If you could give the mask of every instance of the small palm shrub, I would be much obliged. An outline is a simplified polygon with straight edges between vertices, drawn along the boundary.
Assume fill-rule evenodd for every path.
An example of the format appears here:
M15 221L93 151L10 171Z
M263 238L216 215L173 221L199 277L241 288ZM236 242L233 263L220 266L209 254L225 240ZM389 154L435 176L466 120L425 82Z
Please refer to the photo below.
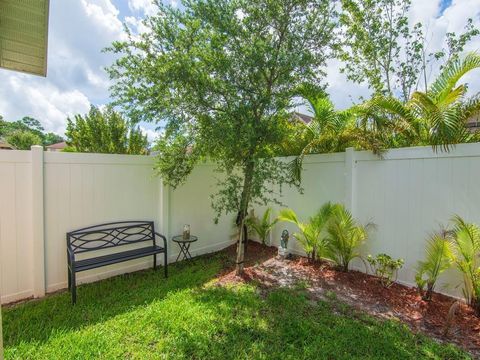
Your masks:
M314 261L322 257L325 251L325 229L331 217L334 210L338 205L332 204L328 202L321 207L314 216L310 217L307 222L300 222L295 212L291 209L285 209L281 210L278 219L281 221L291 222L297 226L300 232L292 235L298 240L310 261Z
M480 314L480 228L474 224L465 222L461 217L455 216L452 220L454 224L455 265L463 275L464 281L464 295L470 305L475 311L478 317Z
M349 211L343 205L339 204L333 208L330 220L327 227L327 233L325 253L327 258L332 260L340 267L342 271L348 272L349 263L355 258L362 258L357 248L368 238L368 230L373 224L362 225L357 222Z
M251 228L258 236L261 241L264 246L266 244L266 240L270 232L274 225L278 222L278 217L271 221L270 219L272 210L271 208L267 208L262 217L260 219L254 215L247 217L247 226Z
M391 286L397 277L398 271L404 264L404 259L394 259L390 256L386 254L379 254L374 257L370 255L366 258L376 276L380 278L382 285L387 288Z
M423 300L430 301L437 281L440 275L451 266L454 258L453 253L452 233L443 229L441 232L433 234L427 241L425 260L418 262L415 280L418 288Z

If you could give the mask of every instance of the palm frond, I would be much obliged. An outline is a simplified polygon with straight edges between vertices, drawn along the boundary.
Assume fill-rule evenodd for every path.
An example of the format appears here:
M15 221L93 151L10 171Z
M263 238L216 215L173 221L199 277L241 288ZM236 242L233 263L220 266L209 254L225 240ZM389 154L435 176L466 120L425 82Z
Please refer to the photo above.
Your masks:
M361 257L358 248L368 237L368 232L366 227L358 224L349 210L342 205L337 205L333 210L331 219L329 222L327 229L328 236L326 239L326 256L332 260L345 271L348 271L349 264L354 258Z
M469 303L470 304L477 307L476 311L480 313L480 255L480 229L477 225L464 221L460 216L455 215L452 220L454 224L455 262L458 269L462 272L464 279L464 295Z
M285 221L293 223L297 226L300 231L299 234L294 235L302 246L304 250L311 259L315 260L320 257L322 257L325 251L325 230L337 206L336 204L332 204L328 202L321 207L315 214L308 219L308 222L300 222L295 212L290 209L284 209L280 211L278 218L281 221Z
M417 266L417 270L415 279L419 288L422 292L426 285L427 290L423 297L426 300L430 300L436 283L440 275L452 265L454 257L453 252L453 247L450 234L446 230L438 233L433 234L427 241L424 260L419 262Z
M477 52L472 52L462 59L458 58L454 59L445 66L440 74L431 86L428 92L430 96L435 99L437 103L442 103L452 91L460 79L467 73L472 70L480 67L480 56Z

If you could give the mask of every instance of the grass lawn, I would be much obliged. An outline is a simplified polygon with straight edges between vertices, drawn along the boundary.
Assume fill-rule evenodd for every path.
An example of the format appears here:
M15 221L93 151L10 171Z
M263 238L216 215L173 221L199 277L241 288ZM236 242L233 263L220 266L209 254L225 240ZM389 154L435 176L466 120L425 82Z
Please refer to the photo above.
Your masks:
M423 336L414 335L403 325L389 321L382 322L360 314L337 302L333 295L331 301L314 303L308 300L300 284L297 289L273 291L265 297L259 296L254 285L239 285L226 288L212 285L213 279L227 261L224 253L195 259L195 263L172 265L170 279L164 280L162 271L151 270L122 276L79 287L77 306L71 306L69 292L56 294L39 301L33 301L3 309L5 348L5 359L260 359L438 359L466 359L470 357L454 346L439 344Z

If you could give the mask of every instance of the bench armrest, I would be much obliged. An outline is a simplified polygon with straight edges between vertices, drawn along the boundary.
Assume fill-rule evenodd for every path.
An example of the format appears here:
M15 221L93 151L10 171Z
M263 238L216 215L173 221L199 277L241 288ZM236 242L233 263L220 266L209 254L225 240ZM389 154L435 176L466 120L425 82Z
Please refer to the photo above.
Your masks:
M155 232L155 235L163 239L164 245L165 250L167 250L167 240L165 236L157 232Z

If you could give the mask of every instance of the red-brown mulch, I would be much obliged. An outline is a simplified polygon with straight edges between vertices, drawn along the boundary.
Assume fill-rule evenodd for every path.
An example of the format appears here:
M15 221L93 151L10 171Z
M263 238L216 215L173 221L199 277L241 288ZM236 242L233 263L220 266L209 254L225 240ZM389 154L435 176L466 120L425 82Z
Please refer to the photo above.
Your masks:
M314 299L325 298L327 290L334 292L339 299L351 305L357 309L381 318L395 318L405 323L414 331L419 331L439 340L455 343L480 358L480 320L464 302L460 302L458 307L449 327L448 334L444 335L449 311L451 306L458 300L441 294L435 293L432 300L428 302L422 300L416 289L395 283L389 288L383 287L378 278L361 272L351 271L347 273L336 270L330 263L310 263L305 257L295 257L291 260L284 260L276 258L277 248L263 246L259 244L250 242L247 250L244 275L237 277L233 268L236 248L232 246L227 251L229 261L227 268L218 278L218 284L255 281L266 290L280 286L290 286L301 281L306 281L309 285L307 290Z

